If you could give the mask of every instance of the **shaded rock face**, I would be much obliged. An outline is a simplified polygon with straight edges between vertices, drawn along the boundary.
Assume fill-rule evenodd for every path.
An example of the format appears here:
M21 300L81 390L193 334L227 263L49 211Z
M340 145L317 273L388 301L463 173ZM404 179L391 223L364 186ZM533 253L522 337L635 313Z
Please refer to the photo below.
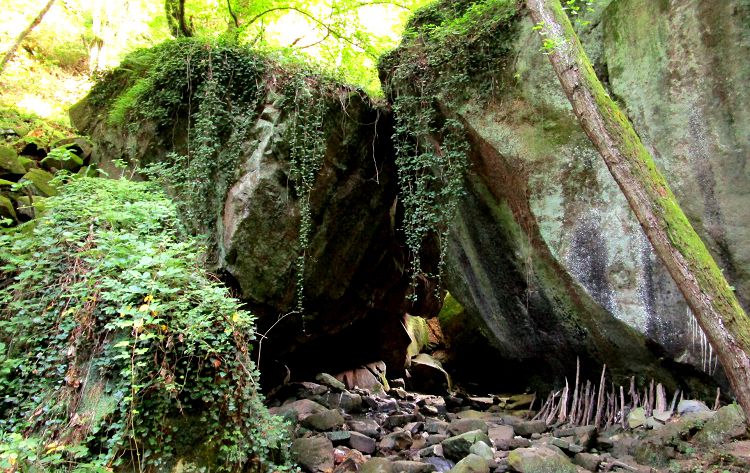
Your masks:
M583 38L600 75L607 79L612 96L620 100L638 132L655 157L690 220L707 245L745 306L750 295L747 247L747 190L750 184L745 168L750 145L746 131L750 118L745 84L750 76L750 66L745 59L750 51L750 5L746 2L725 2L719 7L703 2L647 2L631 0L612 2L603 12L597 26ZM548 116L553 131L519 145L514 154L539 166L528 178L534 191L530 201L546 242L554 254L598 302L614 315L660 343L674 356L709 369L689 324L690 315L684 300L648 244L613 180L591 147L576 132L562 138L554 136L554 129L568 126L571 116L561 94L551 92L553 84L549 81L541 92L533 86L545 83L540 74L554 81L545 58L537 58L528 53L519 57L515 68L522 76L520 93L529 105L543 104L556 111ZM528 32L519 39L519 48L533 39ZM529 148L543 144L543 151L535 154ZM507 128L519 127L511 121L505 121Z
M503 368L519 374L545 363L553 373L571 363L572 353L589 353L592 359L617 363L617 353L629 353L627 363L637 365L644 344L612 333L622 330L607 319L612 315L659 344L672 358L692 363L713 374L716 360L708 361L682 296L652 250L612 177L578 125L529 20L519 11L505 65L473 75L482 78L459 104L447 99L439 105L442 115L462 121L472 150L467 192L451 230L446 287L468 312L463 322L488 343L478 344L467 335L454 334L454 348L463 350L465 359L494 357L504 359ZM750 76L750 3L730 0L719 6L699 1L651 2L644 0L601 2L581 37L598 73L632 119L699 234L703 237L744 304L750 296L747 238L750 180L744 164L750 152L750 113L747 83ZM408 85L389 82L388 89L397 95ZM393 57L385 62L384 77L390 74ZM400 51L421 47L406 41ZM487 98L488 87L493 86L494 96ZM476 379L484 371L477 366Z
M322 367L334 372L382 358L397 372L404 367L400 355L408 344L400 320L406 286L402 271L403 262L395 232L395 173L388 138L391 132L389 118L353 93L344 107L333 104L327 117L325 159L310 196L313 225L303 281L306 319L294 314L284 320L269 333L269 341L283 351L305 346L305 350L285 360L295 375L302 375L310 361L314 360L318 370ZM240 166L243 172L228 192L220 225L220 267L233 277L244 299L252 302L259 313L287 313L294 310L296 262L301 250L297 242L299 227L299 207L289 182L289 165L284 132L290 116L268 103L248 141L248 152ZM261 331L276 321L261 321Z
M341 87L336 96L320 98L326 102L322 125L324 155L309 196L312 224L309 246L303 250L300 245L300 194L291 175L289 131L294 121L294 104L288 105L268 82L258 115L244 137L234 182L230 183L225 199L211 204L216 210L214 269L225 277L258 317L258 333L267 333L262 346L264 374L286 365L295 376L311 375L323 369L336 372L375 360L385 360L396 374L402 368L408 337L401 325L407 282L402 254L396 236L396 176L390 142L391 118L361 94ZM117 157L145 164L163 159L170 151L185 152L185 117L179 117L163 132L148 122L140 123L135 131L107 124L107 110L85 100L70 113L77 127L89 133L97 144L97 156L105 169ZM305 317L295 312L298 281L296 262L304 250L306 266L302 277Z

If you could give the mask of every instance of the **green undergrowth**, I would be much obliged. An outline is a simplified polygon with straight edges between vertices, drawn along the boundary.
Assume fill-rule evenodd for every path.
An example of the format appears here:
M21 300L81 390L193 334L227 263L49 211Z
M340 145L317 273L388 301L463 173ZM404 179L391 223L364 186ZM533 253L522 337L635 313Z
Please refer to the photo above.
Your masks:
M46 199L44 212L35 220L0 235L1 286L0 308L0 469L7 471L166 471L178 460L214 471L278 470L286 468L284 427L265 410L257 385L258 374L250 357L254 320L202 266L203 252L194 239L185 237L173 203L153 184L82 177L63 186L59 195Z
M411 266L414 283L421 273L439 279L445 256L448 228L464 190L464 178L469 168L469 147L463 124L458 118L446 115L446 110L471 97L477 101L490 100L501 85L497 83L498 71L505 67L511 49L517 6L515 0L488 0L477 2L461 0L454 2L438 2L415 13L407 27L401 47L381 59L380 68L386 96L392 100L396 123L394 139L401 197L405 209L404 230L411 257ZM436 269L422 264L421 254L426 240L437 237L441 255Z

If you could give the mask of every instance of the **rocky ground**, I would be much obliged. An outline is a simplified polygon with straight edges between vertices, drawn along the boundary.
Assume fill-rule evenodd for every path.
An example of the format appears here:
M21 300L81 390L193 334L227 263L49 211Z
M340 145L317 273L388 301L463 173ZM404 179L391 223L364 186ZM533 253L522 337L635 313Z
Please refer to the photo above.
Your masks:
M697 472L736 473L750 471L750 444L743 415L735 404L714 411L697 401L682 401L672 416L646 417L639 408L628 415L628 428L617 425L598 429L594 426L549 425L543 420L532 420L535 411L529 410L534 395L494 396L428 395L405 391L403 381L394 379L386 389L372 379L368 382L356 377L319 374L315 382L289 383L273 394L273 412L289 419L293 437L291 449L294 459L306 472L417 473L439 472L466 473L577 473L608 471L635 472Z

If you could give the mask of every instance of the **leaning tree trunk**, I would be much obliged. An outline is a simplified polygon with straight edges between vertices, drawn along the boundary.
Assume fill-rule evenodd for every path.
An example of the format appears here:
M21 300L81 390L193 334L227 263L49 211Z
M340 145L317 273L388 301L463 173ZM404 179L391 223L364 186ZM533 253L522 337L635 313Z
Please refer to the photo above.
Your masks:
M685 216L650 154L644 146L627 118L607 94L595 73L559 0L527 0L527 6L544 40L543 46L582 127L601 155L658 255L664 263L689 305L724 367L737 399L745 413L746 418L750 420L750 320L743 310L721 271Z
M26 29L22 31L0 61L0 73L1 75L6 65L14 55L20 45L33 29L41 22L43 18L52 6L55 0L49 0L39 13L29 25Z

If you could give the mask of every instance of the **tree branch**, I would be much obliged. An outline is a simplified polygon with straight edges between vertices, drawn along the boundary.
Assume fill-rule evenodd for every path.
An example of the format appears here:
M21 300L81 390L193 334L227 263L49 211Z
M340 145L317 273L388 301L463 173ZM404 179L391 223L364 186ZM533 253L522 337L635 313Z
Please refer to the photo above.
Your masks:
M368 47L339 32L327 24L305 10L292 6L282 6L268 9L256 15L248 21L248 23L242 27L247 27L264 16L275 11L292 11L300 14L327 31L327 36L332 36L351 45L361 49L369 56L376 60L377 55L370 51Z
M6 65L15 54L18 48L23 41L40 22L55 2L55 0L49 0L46 4L29 25L29 26L20 33L11 46L5 54L0 62L0 73L1 75Z

